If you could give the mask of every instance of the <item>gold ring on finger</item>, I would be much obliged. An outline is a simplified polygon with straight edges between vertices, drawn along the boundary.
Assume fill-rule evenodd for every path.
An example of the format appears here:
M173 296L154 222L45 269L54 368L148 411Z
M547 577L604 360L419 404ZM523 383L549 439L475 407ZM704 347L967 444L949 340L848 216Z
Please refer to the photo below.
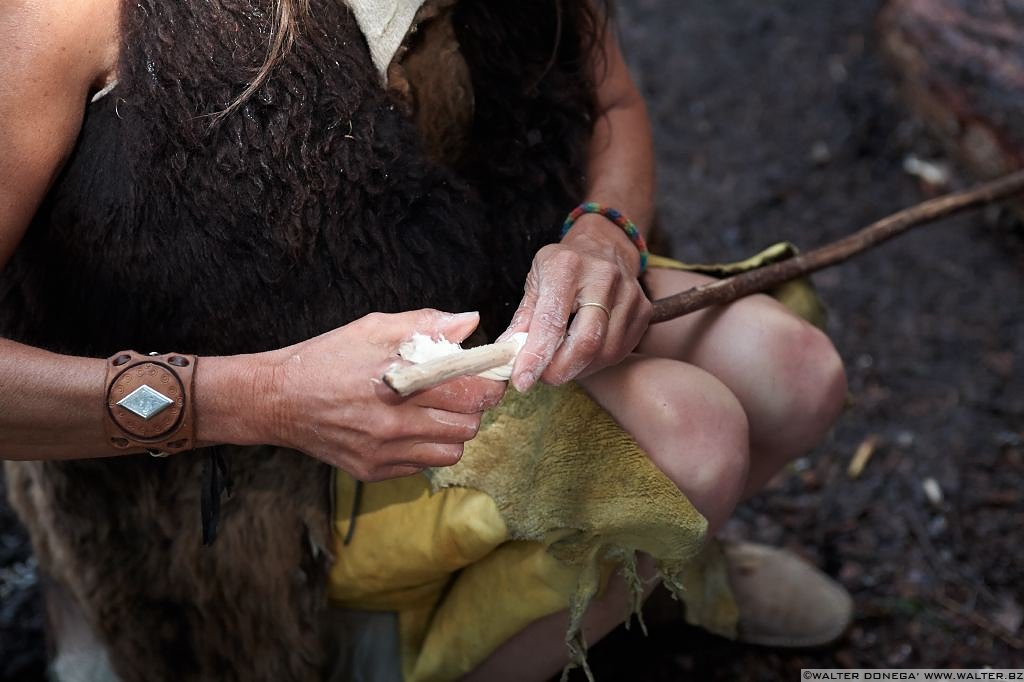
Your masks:
M610 310L604 305L600 303L596 302L585 302L579 304L577 308L577 312L582 309L586 307L594 307L598 308L603 311L610 320Z

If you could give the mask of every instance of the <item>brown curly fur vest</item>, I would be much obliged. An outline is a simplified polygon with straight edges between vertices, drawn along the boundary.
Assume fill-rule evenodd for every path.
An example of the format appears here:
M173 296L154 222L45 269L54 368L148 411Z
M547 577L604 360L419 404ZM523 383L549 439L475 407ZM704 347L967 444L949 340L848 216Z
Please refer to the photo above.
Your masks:
M124 348L210 354L253 352L297 342L374 311L398 311L428 306L451 310L482 309L489 333L496 334L514 309L533 252L556 237L561 216L579 200L592 104L580 57L587 22L580 2L557 10L554 0L473 0L459 3L452 22L473 83L474 113L463 154L445 166L430 158L397 96L382 89L360 32L341 2L315 0L294 47L255 97L217 125L211 119L241 91L264 53L271 3L265 0L134 0L123 5L119 86L88 109L78 146L0 281L0 334L55 351L100 357ZM217 543L201 546L199 498L202 456L194 452L161 461L141 456L92 461L8 464L11 497L31 532L42 570L76 601L124 680L314 680L330 663L320 625L326 606L323 589L330 542L327 469L305 456L264 448L223 448L234 475L233 494L224 501Z

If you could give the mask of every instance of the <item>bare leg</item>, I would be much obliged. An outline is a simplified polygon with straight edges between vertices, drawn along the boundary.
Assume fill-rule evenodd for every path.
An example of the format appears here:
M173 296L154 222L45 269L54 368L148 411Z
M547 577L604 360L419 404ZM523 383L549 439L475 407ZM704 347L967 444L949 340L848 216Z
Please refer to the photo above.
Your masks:
M767 296L753 296L723 308L712 309L652 327L637 350L648 357L636 356L581 381L584 388L630 432L651 458L708 519L712 534L727 519L740 499L759 490L770 477L793 458L807 451L822 438L839 414L847 391L841 360L827 337ZM568 661L563 639L568 615L563 612L536 621L493 653L468 679L491 680L547 679ZM622 621L627 608L627 587L616 575L603 596L590 607L583 623L588 642L594 643ZM708 278L688 273L654 269L645 280L655 299L706 282ZM650 578L654 570L648 557L641 557L641 577Z
M744 299L723 308L714 308L651 327L638 348L640 353L684 361L702 368L725 384L741 403L749 421L751 462L745 497L755 493L790 460L806 452L822 439L840 413L846 397L846 382L841 360L827 336L794 315L770 297L759 295ZM655 299L710 281L707 277L691 273L654 269L646 275L645 283Z
M504 643L464 680L475 682L525 682L548 679L564 668L568 661L565 637L569 624L568 611L563 611L539 619ZM583 620L583 632L587 642L592 645L625 621L630 602L629 589L621 576L615 575L610 580L603 594L592 602ZM646 556L639 556L637 566L639 575L646 582L645 599L657 585L653 580L656 571L653 560Z
M729 517L741 498L748 472L748 423L741 404L722 382L701 369L678 361L633 355L615 367L606 369L580 381L585 390L631 434L651 459L680 489L709 522L709 534L715 533Z
M740 404L721 382L698 368L672 360L634 356L615 367L604 370L582 381L584 388L635 438L655 463L684 492L697 509L708 519L712 534L730 516L744 489L747 470L747 421ZM543 680L558 672L568 661L564 637L569 622L566 611L537 620L498 649L466 679L475 680ZM613 576L604 594L592 603L584 619L584 635L593 644L623 621L629 609L629 591L622 577ZM641 577L650 582L656 572L650 557L640 556L638 568ZM648 595L655 583L649 582Z

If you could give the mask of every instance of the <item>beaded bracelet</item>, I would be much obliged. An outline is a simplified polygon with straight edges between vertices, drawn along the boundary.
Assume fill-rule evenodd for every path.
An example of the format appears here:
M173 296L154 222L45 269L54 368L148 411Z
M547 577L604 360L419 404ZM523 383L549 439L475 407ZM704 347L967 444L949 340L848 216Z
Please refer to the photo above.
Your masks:
M585 202L574 209L568 216L563 224L560 237L564 238L579 217L589 213L602 215L622 229L634 244L640 253L640 272L643 273L646 269L649 256L649 252L646 243L635 224L616 209L603 207L596 202Z

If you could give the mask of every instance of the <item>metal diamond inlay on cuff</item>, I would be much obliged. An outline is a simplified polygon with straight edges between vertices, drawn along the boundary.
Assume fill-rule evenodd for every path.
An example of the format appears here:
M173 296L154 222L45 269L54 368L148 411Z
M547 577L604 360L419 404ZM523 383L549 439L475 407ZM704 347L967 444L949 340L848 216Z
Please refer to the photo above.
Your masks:
M174 403L174 401L147 385L142 385L116 404L147 420L158 414Z

